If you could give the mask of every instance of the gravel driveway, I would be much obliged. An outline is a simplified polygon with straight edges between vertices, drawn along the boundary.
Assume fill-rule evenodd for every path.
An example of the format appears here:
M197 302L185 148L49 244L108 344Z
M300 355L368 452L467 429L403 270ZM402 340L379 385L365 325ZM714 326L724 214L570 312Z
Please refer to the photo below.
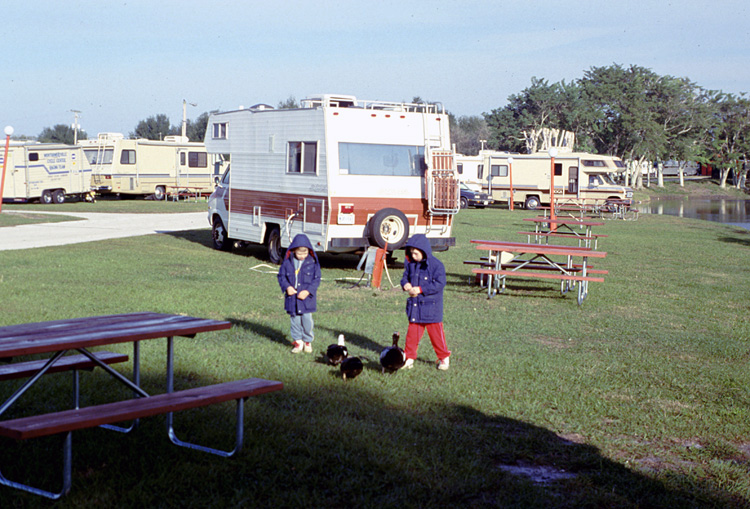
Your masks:
M206 212L162 214L81 213L69 212L44 212L51 214L57 214L81 218L84 220L21 225L0 228L0 250L13 250L62 245L160 233L209 228ZM2 214L14 212L3 211Z

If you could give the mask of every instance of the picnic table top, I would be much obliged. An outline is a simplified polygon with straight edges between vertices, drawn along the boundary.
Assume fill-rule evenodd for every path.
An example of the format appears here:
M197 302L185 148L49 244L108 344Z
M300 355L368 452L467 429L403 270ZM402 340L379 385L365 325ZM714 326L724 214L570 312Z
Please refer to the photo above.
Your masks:
M596 221L591 221L583 220L575 218L560 218L552 219L548 217L539 216L531 218L524 218L523 221L529 221L539 223L564 224L569 225L592 226L601 226L605 224L604 222Z
M232 326L230 322L179 315L148 312L86 317L22 324L0 327L0 357L9 357L28 354L53 352L63 350L89 347L173 336L192 336L201 332L228 329Z
M595 251L590 248L571 246L567 246L543 244L496 241L476 240L470 240L471 243L477 244L477 249L521 253L527 253L547 255L554 255L573 256L603 258L606 257L607 252Z

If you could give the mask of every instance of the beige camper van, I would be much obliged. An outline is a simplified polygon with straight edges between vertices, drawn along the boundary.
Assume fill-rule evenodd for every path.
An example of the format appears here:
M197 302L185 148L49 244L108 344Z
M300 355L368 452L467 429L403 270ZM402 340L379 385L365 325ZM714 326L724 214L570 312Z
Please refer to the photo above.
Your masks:
M476 156L467 156L457 155L457 163L460 181L478 184L492 196L496 202L508 202L511 198L511 183L513 203L522 204L527 210L550 204L551 158L548 153L520 154L483 150ZM564 152L555 156L554 167L554 180L555 202L560 203L569 202L592 204L597 203L601 204L609 200L632 200L633 190L615 183L611 175L624 170L624 165L618 157L586 153Z
M100 133L96 139L80 141L85 157L84 161L91 173L91 186L94 191L103 194L152 195L159 200L164 199L170 188L188 188L195 192L210 194L214 188L214 178L220 176L223 170L219 156L209 156L203 143L189 142L181 136L168 136L162 141L139 139L126 139L121 133Z

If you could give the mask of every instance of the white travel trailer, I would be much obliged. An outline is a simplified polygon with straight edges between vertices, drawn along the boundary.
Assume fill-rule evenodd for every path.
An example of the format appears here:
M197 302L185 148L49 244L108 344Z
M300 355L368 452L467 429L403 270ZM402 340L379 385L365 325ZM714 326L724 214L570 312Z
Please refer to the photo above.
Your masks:
M459 209L458 181L450 142L448 118L443 109L435 104L415 104L357 100L354 96L323 95L304 99L301 108L277 110L265 105L210 115L205 141L209 153L230 154L232 164L209 201L209 222L212 226L214 245L217 249L228 249L237 241L266 244L271 261L277 262L296 233L306 233L317 251L340 253L355 252L374 245L392 250L402 246L410 235L424 233L437 251L456 245L451 233L454 215Z
M497 202L509 202L512 186L514 203L523 204L526 209L534 209L542 205L550 205L551 159L549 153L520 154L483 150L476 156L457 155L457 164L460 170L460 179L468 183L480 184ZM633 189L615 184L612 175L623 170L625 166L618 157L586 153L562 152L555 157L554 182L556 203L574 202L580 204L601 204L609 200L631 200L633 196ZM512 162L509 168L509 157Z
M30 143L14 143L9 146L2 197L3 202L26 202L37 199L43 203L63 203L69 197L84 198L90 191L91 171L84 167L81 147L62 144L28 142ZM0 165L5 151L0 150Z
M92 174L92 189L102 194L152 195L158 200L164 199L169 189L188 189L195 193L211 193L214 188L214 178L220 176L222 171L221 163L215 164L214 159L209 157L203 143L189 142L181 136L166 136L163 141L140 139L125 139L121 133L100 133L96 139L80 141L86 159L86 163Z

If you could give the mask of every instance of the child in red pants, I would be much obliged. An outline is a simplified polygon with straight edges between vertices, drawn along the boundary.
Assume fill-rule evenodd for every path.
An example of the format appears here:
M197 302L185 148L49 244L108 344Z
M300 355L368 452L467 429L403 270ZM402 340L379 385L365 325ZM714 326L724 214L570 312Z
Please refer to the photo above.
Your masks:
M444 265L432 253L429 241L424 234L416 234L405 244L406 256L405 267L400 286L410 295L407 300L406 311L409 321L405 344L405 353L406 361L403 368L408 369L413 367L420 341L426 329L438 360L437 368L441 370L449 370L449 357L451 353L447 348L443 326L443 290L446 284L446 275Z

